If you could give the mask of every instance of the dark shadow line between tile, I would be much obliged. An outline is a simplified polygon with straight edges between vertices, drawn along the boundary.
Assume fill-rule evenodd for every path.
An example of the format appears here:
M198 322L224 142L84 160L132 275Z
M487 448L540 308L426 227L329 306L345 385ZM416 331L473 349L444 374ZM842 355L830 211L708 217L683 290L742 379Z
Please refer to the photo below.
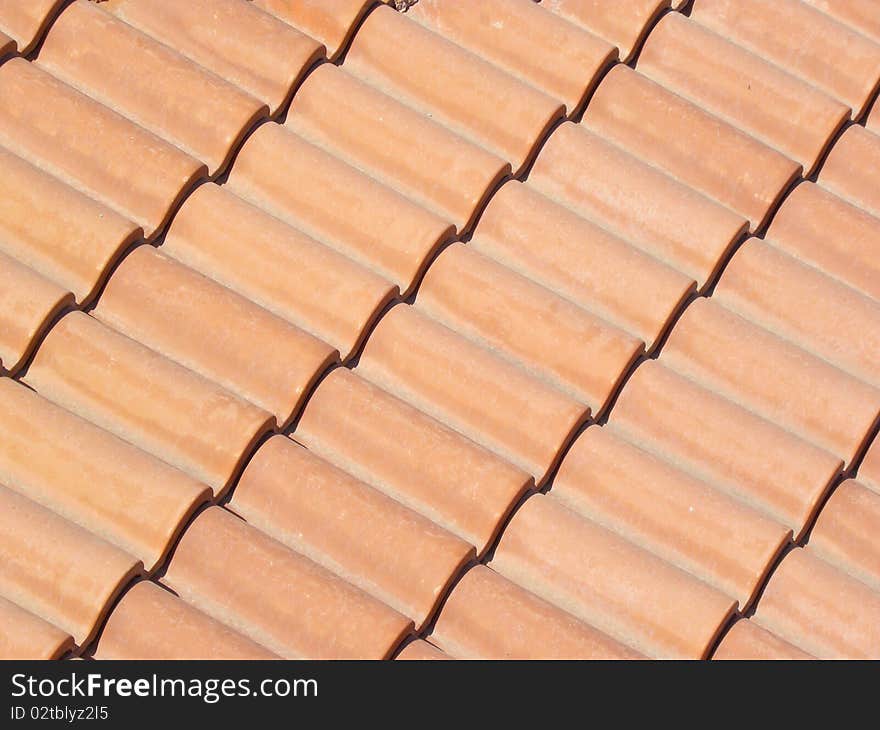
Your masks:
M809 175L805 175L804 179L809 182L818 183L819 178L824 167L837 144L845 133L853 126L863 126L851 121L844 121L836 130L834 134L830 137L812 170Z
M625 65L629 66L635 70L640 56L651 34L656 27L667 14L681 12L674 9L670 6L660 8L654 14L646 23L644 28L634 43L631 51L624 61Z
M616 47L612 46L612 49L603 61L598 70L594 73L581 97L570 111L566 111L565 118L570 121L579 120L592 99L598 87L610 70L620 62L619 51Z
M271 121L283 126L287 119L291 107L298 92L310 76L320 67L327 63L333 63L325 57L319 57L301 73L297 81L285 101L271 117Z
M33 43L27 48L17 54L29 61L34 61L38 56L52 28L64 10L69 6L73 4L76 0L64 0L46 18L38 31L37 37Z
M825 506L841 484L852 477L845 472L841 472L837 476L831 483L814 507L810 518L799 536L794 540L794 544L799 547L806 547L809 543L811 537L820 516Z
M370 15L379 7L386 4L378 0L373 0L371 3L361 10L360 15L354 21L334 54L328 54L329 61L335 65L339 66L343 65L348 52L356 37L362 27Z
M579 103L574 112L567 116L567 120L575 123L580 124L587 109L601 84L609 73L618 65L622 63L619 57L619 49L617 59L606 65L596 76L594 81L584 99Z
M291 84L284 97L273 112L270 107L269 119L277 122L281 119L285 119L293 98L309 75L319 66L328 61L326 54L326 48L322 45L313 54L300 71Z

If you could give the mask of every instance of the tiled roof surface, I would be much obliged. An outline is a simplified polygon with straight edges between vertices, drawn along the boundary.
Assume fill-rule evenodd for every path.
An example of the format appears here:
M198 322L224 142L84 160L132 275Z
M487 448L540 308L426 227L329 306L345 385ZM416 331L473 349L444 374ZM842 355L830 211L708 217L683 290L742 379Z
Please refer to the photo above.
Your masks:
M138 0L15 2L0 13L0 658L717 658L880 658L880 71L880 13L872 0L480 0L420 0L403 12L371 0Z

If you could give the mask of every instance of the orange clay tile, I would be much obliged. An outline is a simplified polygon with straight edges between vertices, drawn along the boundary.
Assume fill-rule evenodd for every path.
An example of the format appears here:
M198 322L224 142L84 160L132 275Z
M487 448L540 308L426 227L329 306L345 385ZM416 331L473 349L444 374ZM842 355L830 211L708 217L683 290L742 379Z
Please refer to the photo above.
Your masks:
M15 258L74 294L79 304L88 303L103 280L110 266L125 248L143 233L137 227L111 210L8 151L0 147L0 250Z
M617 52L611 44L586 30L564 20L529 0L482 0L477 7L455 0L421 0L408 10L406 17L413 19L564 104L569 114L577 113L603 71L617 58ZM363 28L359 33L354 50L363 37Z
M750 221L752 230L762 227L780 198L801 170L797 164L738 129L628 67L620 65L610 71L598 88L586 111L583 122L592 131L722 204Z
M176 550L163 581L190 604L284 658L332 659L337 658L381 659L389 657L412 628L412 623L394 610L257 530L222 508L212 507L201 514L187 529Z
M12 59L0 66L0 144L16 154L106 205L143 228L148 237L155 236L193 183L205 175L205 167L182 151L63 83L34 64L21 59ZM44 113L50 107L53 114Z
M101 6L126 22L247 92L268 106L273 114L287 101L307 70L325 54L319 42L272 16L256 9L252 3L235 0L190 0L184 3L169 3L164 0L113 0Z
M0 660L48 660L57 659L73 649L75 642L69 634L26 610L0 596Z
M335 58L344 48L357 27L359 21L370 7L376 4L374 0L253 0L253 4L312 37L327 47L328 55Z
M880 220L858 207L833 194L820 185L808 183L797 186L784 201L766 234L766 240L795 257L850 286L880 303Z
M219 495L230 483L253 446L269 429L272 418L267 412L241 399L210 381L81 312L72 312L59 321L44 340L25 377L26 383L44 396L208 484Z
M819 175L819 183L836 194L875 216L880 218L880 134L876 134L858 125L853 125L841 136L832 149Z
M771 516L794 531L796 538L801 535L830 485L842 467L842 460L713 392L702 387L656 361L650 361L639 367L623 389L612 413L610 425L630 442L668 461L675 466L730 493Z
M813 659L810 655L776 636L749 619L740 619L730 629L719 644L712 658L716 660L804 660Z
M0 10L0 31L16 41L20 53L27 54L41 38L61 7L65 4L64 0L4 0L3 6Z
M832 364L876 387L880 387L880 301L872 299L777 248L757 239L750 239L732 258L711 298L752 321L828 361ZM839 237L840 231L830 230L827 237Z
M210 492L205 486L103 430L49 402L26 387L8 378L0 378L0 482L109 541L141 560L150 571L159 563L185 521L196 507L208 499Z
M880 43L880 17L877 13L875 0L803 0L806 2L834 18Z
M234 660L279 659L276 655L232 629L210 617L151 581L140 581L130 588L112 611L100 636L94 657L100 660Z
M116 270L102 294L93 316L120 332L213 381L273 414L279 425L284 426L298 411L315 381L339 356L331 347L250 301L149 246L142 246L131 253ZM222 326L205 326L206 322L222 322Z
M477 565L467 572L455 587L440 614L430 639L453 657L465 659L638 659L639 654L482 565Z
M636 447L605 428L591 427L578 437L565 457L554 480L551 495L577 513L622 535L632 542L705 581L737 600L742 608L749 605L781 548L791 539L791 531L722 491L675 468L667 462Z
M390 310L379 323L367 342L356 370L367 379L455 429L533 475L538 485L543 482L558 458L561 450L589 415L588 407L494 352L459 335L422 312L419 307L402 304Z
M395 657L396 660L424 661L439 660L447 660L454 659L430 643L421 639L417 639L407 644Z
M246 467L236 488L230 509L254 526L372 595L413 620L418 628L431 616L437 603L464 563L475 557L474 548L427 519L350 475L285 437L275 436L262 445Z
M98 628L111 602L125 584L142 570L142 564L132 556L47 509L0 485L0 591L0 595L71 635L79 646L87 644Z
M858 458L880 416L880 390L845 373L832 365L741 317L712 299L698 299L684 312L663 349L662 361L679 373L838 456L847 464Z
M37 344L38 338L62 309L73 304L73 296L50 280L14 259L0 252L0 372L14 372L20 367Z
M37 63L55 76L180 148L205 164L212 175L224 168L245 132L269 110L256 99L108 13L86 0L75 0L56 21L41 49Z
M772 576L762 596L753 620L786 641L819 658L880 659L880 593L817 557L808 549L794 549L781 563Z
M636 248L598 225L539 193L533 185L511 180L499 189L482 215L469 246L516 271L577 305L643 340L650 348L665 330L673 315L696 287L693 280ZM542 246L535 246L534 241L542 241Z
M809 551L866 583L876 591L880 591L880 545L876 539L880 529L880 495L853 479L842 482L835 490L820 512L815 526L810 534Z
M604 0L543 0L541 5L572 23L582 27L605 39L619 48L621 59L626 60L632 57L640 47L654 21L670 4L669 0L619 0L612 4Z
M454 228L439 217L279 125L267 124L259 128L242 148L226 186L242 197L395 283L403 293L410 291L440 244L452 236ZM297 184L304 177L308 178L310 185Z
M490 565L496 571L637 651L656 658L701 658L706 656L718 634L735 608L737 602L713 588L608 530L578 515L550 496L535 495L517 511L503 533Z
M355 350L369 327L384 307L398 292L393 284L233 194L223 186L208 184L197 189L176 214L161 250L195 270L243 296L288 322L330 344L347 357Z
M443 126L332 64L324 64L309 75L296 94L285 123L286 127L427 208L460 230L467 228L498 182L510 173L510 165L497 156L459 136Z
M808 82L851 108L855 117L860 117L880 83L880 45L801 0L696 0L690 18Z
M373 385L347 369L336 369L322 381L306 405L294 436L312 451L474 545L480 554L486 549L512 507L533 482L526 474L409 405Z
M660 21L649 37L639 58L638 67L641 72L783 153L802 166L808 174L815 168L840 127L850 116L850 108L794 75L678 13L670 13ZM759 167L752 167L746 163L744 173L764 177L766 173Z
M623 375L645 350L641 341L571 302L464 244L456 243L443 251L430 267L418 291L417 307L439 322L481 345L515 362L524 369L590 406L595 411L601 411L618 386Z
M590 131L586 126L567 123L560 126L550 137L530 173L529 183L550 198L621 237L692 278L702 287L715 275L730 250L748 227L745 219Z
M369 14L355 36L345 58L344 68L352 74L510 163L513 170L519 170L532 159L547 132L565 112L562 105L551 97L449 40L384 4Z

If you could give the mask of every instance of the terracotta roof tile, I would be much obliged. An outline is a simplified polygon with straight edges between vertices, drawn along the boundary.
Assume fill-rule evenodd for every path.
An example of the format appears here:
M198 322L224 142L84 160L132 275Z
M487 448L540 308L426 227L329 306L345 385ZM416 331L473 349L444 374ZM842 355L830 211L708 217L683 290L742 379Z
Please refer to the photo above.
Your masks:
M315 453L471 543L480 554L487 548L513 506L533 483L527 474L418 410L346 369L336 369L322 381L309 401L293 436Z
M249 0L256 6L316 39L327 47L330 57L335 57L345 48L359 21L377 0L308 0L298 2L291 0Z
M55 76L188 153L205 164L212 175L223 169L247 130L269 110L258 100L190 61L174 50L156 41L86 0L77 0L62 12L41 48L37 63Z
M110 603L125 584L142 570L142 564L132 556L19 494L0 486L0 536L0 595L71 635L80 646L87 644L97 630Z
M880 43L880 19L877 15L874 0L803 0L806 2L867 36Z
M407 644L395 657L396 660L413 660L417 661L434 660L447 660L454 659L442 651L428 642L420 639L417 639Z
M705 656L736 606L736 601L606 529L570 510L551 496L537 495L527 501L515 514L503 533L490 565L495 570L641 653L657 657L700 658Z
M741 619L736 622L720 642L712 658L718 660L812 660L812 656L776 636L749 619Z
M543 0L542 5L567 20L590 31L616 45L620 50L620 56L625 60L635 55L656 18L671 4L669 0L620 0L612 5L602 0ZM680 4L680 0L676 0L676 4Z
M286 425L298 411L316 379L333 363L338 361L338 354L329 345L302 331L247 299L218 284L149 246L142 246L131 253L115 271L93 313L95 317L120 332L213 381L273 414L280 426ZM223 322L223 327L206 327L205 322Z
M880 219L835 195L820 185L802 184L795 188L780 208L766 234L766 241L850 286L880 303Z
M36 344L37 338L60 311L73 303L73 296L47 278L0 252L0 373L6 371L14 373L24 362Z
M161 251L341 351L346 358L355 350L379 314L399 292L392 283L240 198L222 186L202 185L186 202L170 227ZM291 280L299 281L299 286L290 287ZM248 246L241 246L241 240L248 240Z
M108 208L5 149L0 148L0 250L73 293L78 304L88 303L105 278L110 267L124 249L143 233L135 225Z
M112 0L102 6L130 25L149 35L250 94L268 106L273 115L287 102L308 69L326 53L321 43L278 19L257 9L254 4L235 0L189 0L183 3L169 3L162 0Z
M539 142L564 113L561 103L458 45L385 5L381 5L369 14L358 31L346 55L344 69L355 76L510 163L513 170L520 170L536 154Z
M140 581L129 589L113 610L101 634L94 658L102 660L162 659L187 660L223 659L232 660L278 659L276 655L222 623L217 621L151 581Z
M453 226L405 197L308 142L284 127L267 123L259 128L242 148L226 186L243 198L392 281L404 292L411 290L439 245L454 234ZM297 184L303 178L309 179L309 185Z
M732 402L665 367L661 362L651 361L640 366L624 388L612 414L610 425L633 443L754 506L788 527L799 537L804 530L842 466L842 460Z
M16 41L20 53L25 54L29 52L40 39L59 10L64 4L66 0L6 0L0 10L0 32L10 37Z
M22 59L12 59L0 66L0 143L15 154L108 206L143 228L148 238L156 235L193 183L205 175L205 167L182 151L60 81L37 66ZM50 107L53 114L44 113Z
M285 437L275 436L262 445L246 468L235 490L230 508L254 526L372 595L413 620L419 629L430 617L448 585L464 563L476 556L473 547L422 516Z
M771 578L758 605L754 620L783 639L819 658L880 658L880 593L817 557L808 549L794 549L782 562Z
M737 600L742 608L749 605L775 559L791 537L790 530L716 487L674 467L668 462L635 446L606 428L591 427L574 442L554 479L551 495L573 511L615 532L667 561L689 572Z
M205 482L219 495L228 487L252 447L268 431L272 419L269 413L237 397L219 386L83 313L74 312L61 319L44 340L25 377L26 382L45 397L67 408Z
M874 42L858 31L848 27L801 0L696 0L690 18L817 87L851 108L855 117L860 117L880 83L880 43Z
M852 125L835 144L820 173L819 180L821 184L836 194L873 215L880 218L880 189L877 184L880 179L880 136L858 125Z
M388 607L252 527L222 508L214 507L202 513L189 527L180 542L163 579L179 596L197 608L285 658L388 658L412 628L412 623Z
M498 190L482 215L470 243L470 247L516 271L560 296L641 339L651 348L666 329L675 314L695 288L695 281L649 255L597 224L538 192L532 184L509 181ZM543 245L535 246L534 241L542 241Z
M678 372L839 457L847 464L858 458L880 417L880 390L855 378L732 312L713 298L697 300L685 311L664 347L661 360Z
M439 420L533 475L537 483L542 483L558 458L561 450L589 415L590 408L493 351L467 339L422 312L420 308L402 304L390 310L373 331L360 358L358 372L369 380Z
M635 157L582 125L567 123L560 126L550 137L529 176L529 183L553 200L567 206L583 217L595 222L692 278L702 287L715 275L732 247L747 227L747 220Z
M762 227L778 201L800 169L796 163L730 124L666 89L643 74L621 65L612 69L600 85L585 113L583 123L598 135L616 144L725 206L750 221L752 230ZM639 64L640 70L648 64Z
M295 96L285 123L286 127L427 208L461 230L468 227L494 187L510 172L510 165L497 156L459 136L445 127L332 64L324 64L311 73Z
M828 361L843 370L875 387L880 387L880 301L871 298L773 246L757 239L750 239L733 257L720 280L712 298L746 318ZM838 238L840 232L830 232L825 238Z
M10 488L116 545L142 561L152 571L162 559L184 523L196 508L208 499L210 492L205 486L105 431L51 403L28 388L8 378L0 378L0 482Z
M58 659L74 648L75 643L72 637L66 632L0 596L0 623L3 627L0 637L0 656L5 660L45 660Z
M421 0L407 11L407 16L547 94L566 106L569 114L577 113L608 65L617 59L617 53L612 44L548 11L531 0L482 0L478 8L455 0ZM357 37L359 43L363 36L363 28Z
M464 244L456 243L444 250L432 264L418 290L417 307L445 326L517 363L521 367L590 406L595 411L601 411L619 384L623 375L645 349L641 341L549 290Z
M640 657L638 653L482 565L478 565L467 572L453 590L440 615L430 639L455 658L474 659L628 659Z
M823 559L866 583L876 591L880 591L880 547L876 539L880 525L880 494L857 481L850 479L839 485L824 506L810 535L809 546L810 551Z

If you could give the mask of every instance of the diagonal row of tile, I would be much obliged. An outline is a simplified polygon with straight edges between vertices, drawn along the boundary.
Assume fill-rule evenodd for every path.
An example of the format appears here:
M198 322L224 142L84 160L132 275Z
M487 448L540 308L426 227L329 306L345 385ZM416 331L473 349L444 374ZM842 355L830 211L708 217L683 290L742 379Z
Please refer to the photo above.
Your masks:
M85 649L99 657L241 656L388 657L459 656L705 656L880 656L880 444L868 451L880 415L880 112L867 113L880 81L880 26L859 0L697 0L688 18L658 0L482 0L478 8L452 0L421 0L405 14L362 0L315 4L264 0L113 0L12 4L0 12L0 28L26 54L54 18L32 61L15 56L0 66L0 357L10 377L0 378L1 655L55 656Z

